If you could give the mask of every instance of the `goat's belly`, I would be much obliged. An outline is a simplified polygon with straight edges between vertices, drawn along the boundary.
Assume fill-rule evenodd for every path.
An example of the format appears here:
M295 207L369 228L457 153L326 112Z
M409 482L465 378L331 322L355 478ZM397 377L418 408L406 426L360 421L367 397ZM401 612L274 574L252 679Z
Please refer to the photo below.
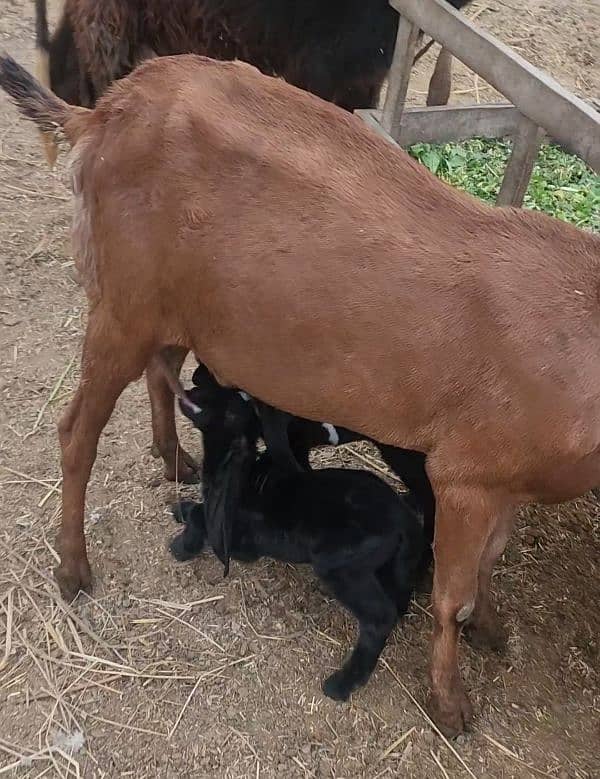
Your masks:
M492 491L508 495L517 503L539 502L554 503L574 498L600 485L600 413L591 403L584 413L576 413L576 392L573 403L561 403L560 394L539 395L537 405L527 404L517 394L516 401L521 401L522 406L488 408L485 414L456 414L428 456L428 473L436 490L453 487L485 486Z
M532 500L543 503L558 503L574 499L593 489L600 487L600 448L572 464L549 468L540 483L532 485Z

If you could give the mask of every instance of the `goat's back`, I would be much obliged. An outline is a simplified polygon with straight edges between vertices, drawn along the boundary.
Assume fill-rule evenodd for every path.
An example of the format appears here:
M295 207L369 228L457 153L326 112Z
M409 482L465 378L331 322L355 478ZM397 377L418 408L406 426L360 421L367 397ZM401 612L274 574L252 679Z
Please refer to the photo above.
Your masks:
M125 326L140 329L158 344L183 343L223 381L243 388L268 403L307 418L326 419L391 444L432 452L443 441L486 460L493 440L498 472L515 480L521 466L508 451L533 448L532 458L600 445L600 370L598 366L600 251L598 238L540 214L489 207L449 187L344 111L241 63L219 63L193 55L153 60L116 85L99 104L78 152L76 175L82 194L76 241L101 282L89 292L106 300ZM599 415L599 426L584 429L582 411Z

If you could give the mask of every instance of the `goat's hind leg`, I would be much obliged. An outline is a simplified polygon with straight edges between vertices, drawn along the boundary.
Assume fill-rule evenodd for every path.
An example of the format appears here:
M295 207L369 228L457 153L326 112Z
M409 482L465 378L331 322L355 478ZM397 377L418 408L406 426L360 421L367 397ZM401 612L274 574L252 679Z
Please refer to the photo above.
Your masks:
M153 361L147 366L146 377L149 397L151 405L153 437L152 454L156 457L162 457L165 465L165 475L168 480L194 483L198 481L198 466L192 457L180 446L176 428L174 395L159 365ZM162 355L174 374L178 376L187 355L187 349L180 347L169 347L162 350Z
M338 600L355 616L359 623L359 638L350 656L341 668L324 680L322 687L325 694L332 699L343 701L347 700L353 691L368 681L397 619L397 608L387 594L373 571L354 567L322 572L317 570L318 575L331 590Z
M58 424L63 479L62 492L62 519L59 537L60 564L55 571L55 577L65 599L72 600L80 589L87 589L91 584L91 573L87 555L84 528L85 495L90 474L95 459L99 437L112 413L115 404L123 389L143 372L149 353L133 343L131 338L121 336L114 322L104 322L102 314L97 307L90 315L84 343L80 384L70 406Z

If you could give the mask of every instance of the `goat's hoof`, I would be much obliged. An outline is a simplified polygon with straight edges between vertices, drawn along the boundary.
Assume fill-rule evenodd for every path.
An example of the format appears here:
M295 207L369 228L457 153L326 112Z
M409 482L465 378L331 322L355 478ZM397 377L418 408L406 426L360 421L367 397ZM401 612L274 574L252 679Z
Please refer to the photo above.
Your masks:
M186 562L197 556L197 553L189 550L186 545L185 540L185 530L173 537L169 544L169 549L172 556L179 562Z
M185 525L190 523L190 519L193 511L198 504L194 501L182 500L171 504L170 509L173 517L176 523Z
M173 461L165 461L165 476L168 481L178 482L188 484L193 484L198 483L200 479L199 472L199 467L195 460L184 449L179 449L179 456Z
M479 622L467 623L464 630L465 637L473 648L478 649L489 649L499 654L504 654L506 650L508 641L508 631L497 618L491 618L487 620Z
M340 670L335 672L325 679L322 684L323 693L328 697L337 701L344 702L348 700L354 686L347 678L343 671Z
M83 560L74 566L68 567L61 563L54 571L54 575L62 596L65 601L72 602L77 596L80 591L90 592L92 583L91 570L87 560Z
M469 729L473 715L473 708L461 684L444 696L432 692L428 701L427 708L433 721L446 738L454 738Z

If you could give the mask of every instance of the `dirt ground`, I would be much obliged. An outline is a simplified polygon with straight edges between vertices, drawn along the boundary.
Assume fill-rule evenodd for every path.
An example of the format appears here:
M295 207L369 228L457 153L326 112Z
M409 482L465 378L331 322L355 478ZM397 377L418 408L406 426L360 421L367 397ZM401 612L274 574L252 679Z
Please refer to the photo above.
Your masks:
M592 496L555 508L534 507L524 512L495 579L512 637L505 658L463 649L462 669L478 715L471 734L448 746L431 730L420 707L426 696L426 669L431 622L427 597L419 597L403 624L397 628L369 685L344 706L323 697L319 681L340 662L354 636L354 624L303 569L266 562L251 567L234 564L228 581L210 556L180 567L171 560L165 547L174 530L165 508L180 490L163 481L160 464L149 455L150 415L143 381L127 390L102 440L88 498L88 538L95 579L94 598L83 597L71 608L62 603L51 580L58 522L59 457L54 423L76 386L84 309L83 294L74 281L68 239L70 200L60 177L47 172L33 128L0 95L0 506L0 772L21 776L196 777L377 777L381 776L600 777L600 519L598 502ZM600 97L600 0L522 0L517 4L481 0L472 7L480 22L583 97ZM33 52L33 2L1 0L0 46L31 67ZM462 69L455 83L456 99L487 99L486 86ZM374 461L365 447L322 454L322 460L362 467ZM424 62L411 95L418 101L425 89ZM181 423L188 449L198 451L199 440Z

